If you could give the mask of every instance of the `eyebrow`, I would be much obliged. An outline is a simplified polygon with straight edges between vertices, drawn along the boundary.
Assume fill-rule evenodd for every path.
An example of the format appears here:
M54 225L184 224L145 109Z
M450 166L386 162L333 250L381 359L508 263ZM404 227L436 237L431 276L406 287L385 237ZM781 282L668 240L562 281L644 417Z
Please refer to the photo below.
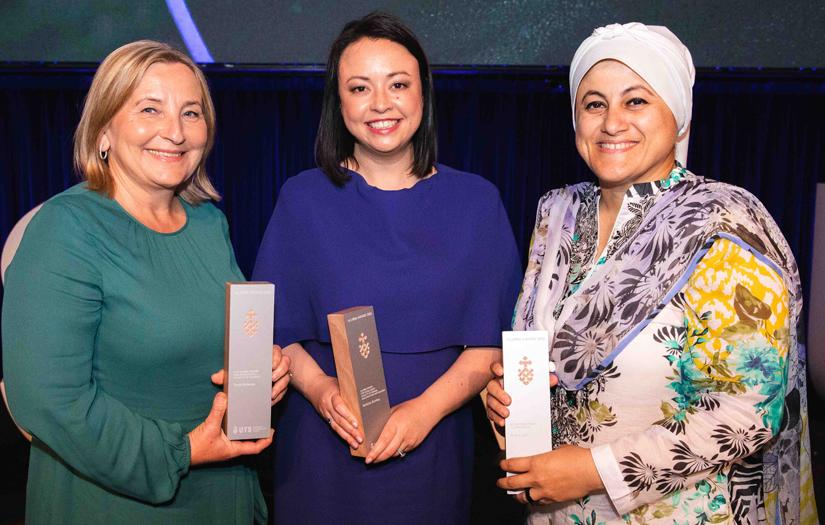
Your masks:
M622 95L625 95L630 92L639 89L643 90L653 95L654 93L649 89L645 86L640 84L638 85L631 86L625 89L622 93Z
M135 106L139 105L140 104L145 101L148 101L158 103L162 103L162 100L159 99L155 97L150 96L146 96L141 98L135 102Z
M135 105L138 105L145 101L154 102L159 104L163 102L162 100L156 97L152 96L146 96L136 101ZM193 105L197 105L199 106L203 104L197 100L190 100L183 103L183 107Z
M631 92L638 89L644 90L652 95L656 95L649 89L645 85L638 84L640 85L634 85L627 88L622 91L622 96L626 95ZM598 96L602 98L607 98L604 94L596 90L589 90L581 97L581 101L582 101L589 96L592 95Z
M397 75L401 75L412 76L405 71L396 71L390 73L386 75L386 78L390 78ZM369 77L356 75L349 77L346 81L348 82L352 80L360 80L369 81L370 79Z

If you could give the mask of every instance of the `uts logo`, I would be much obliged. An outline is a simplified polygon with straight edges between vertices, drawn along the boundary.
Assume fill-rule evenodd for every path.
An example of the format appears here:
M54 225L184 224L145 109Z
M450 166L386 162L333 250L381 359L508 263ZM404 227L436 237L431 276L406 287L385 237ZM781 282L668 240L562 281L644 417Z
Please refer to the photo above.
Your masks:
M246 314L245 320L242 326L244 331L249 338L254 337L258 332L259 324L256 312L254 310L250 309Z
M518 376L519 380L525 385L528 385L532 380L534 376L534 370L528 366L533 363L525 356L518 363L523 366L519 369Z
M358 338L359 344L359 351L362 357L366 359L369 355L370 351L370 344L366 335L362 332Z

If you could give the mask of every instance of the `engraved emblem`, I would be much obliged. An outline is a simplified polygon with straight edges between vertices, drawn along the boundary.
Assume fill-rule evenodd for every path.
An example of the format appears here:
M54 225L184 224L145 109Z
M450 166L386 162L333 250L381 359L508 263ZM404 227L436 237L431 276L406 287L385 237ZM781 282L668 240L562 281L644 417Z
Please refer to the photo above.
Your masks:
M244 331L249 338L254 337L258 333L259 323L256 312L251 309L246 313L245 320L242 326Z
M525 385L527 385L533 380L534 374L534 370L528 366L533 363L525 355L518 363L523 366L519 369L518 376L519 380Z
M358 338L359 346L359 351L363 358L367 358L370 352L370 344L366 335L362 332Z

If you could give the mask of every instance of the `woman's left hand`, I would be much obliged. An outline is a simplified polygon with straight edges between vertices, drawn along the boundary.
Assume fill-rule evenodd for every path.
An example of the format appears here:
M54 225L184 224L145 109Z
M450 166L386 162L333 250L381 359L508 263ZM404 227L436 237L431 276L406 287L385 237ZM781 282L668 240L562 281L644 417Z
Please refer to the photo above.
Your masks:
M281 347L277 345L273 345L272 356L272 381L271 404L274 405L282 399L285 394L290 378L289 372L290 366L290 358L282 353ZM225 380L225 370L223 369L211 375L211 380L215 385L222 386Z
M571 445L563 445L549 452L532 456L503 460L500 464L503 471L516 474L498 480L497 484L501 489L514 490L524 489L525 491L514 496L522 504L529 503L524 493L528 491L533 502L542 504L574 500L604 488L589 449Z
M273 345L273 354L272 377L273 386L271 396L271 404L274 405L284 397L290 380L290 366L291 364L290 357L282 353L281 347L277 345Z
M370 450L366 458L366 464L382 462L394 456L402 456L419 446L438 422L438 418L433 411L417 398L413 398L392 408L391 414L379 437Z

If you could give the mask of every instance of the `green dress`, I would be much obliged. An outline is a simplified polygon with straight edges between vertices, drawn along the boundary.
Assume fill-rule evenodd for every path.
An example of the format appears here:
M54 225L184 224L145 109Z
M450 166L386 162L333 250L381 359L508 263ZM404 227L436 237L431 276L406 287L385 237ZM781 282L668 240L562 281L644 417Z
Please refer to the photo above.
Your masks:
M11 410L19 424L34 435L30 455L26 518L28 523L165 523L248 523L266 520L266 506L254 471L243 459L190 468L189 432L206 418L217 390L209 376L223 366L224 282L244 280L235 260L224 215L209 202L194 207L181 200L187 215L187 224L174 234L160 234L141 225L113 200L78 185L48 200L30 223L15 258L8 269L3 310L3 363Z

